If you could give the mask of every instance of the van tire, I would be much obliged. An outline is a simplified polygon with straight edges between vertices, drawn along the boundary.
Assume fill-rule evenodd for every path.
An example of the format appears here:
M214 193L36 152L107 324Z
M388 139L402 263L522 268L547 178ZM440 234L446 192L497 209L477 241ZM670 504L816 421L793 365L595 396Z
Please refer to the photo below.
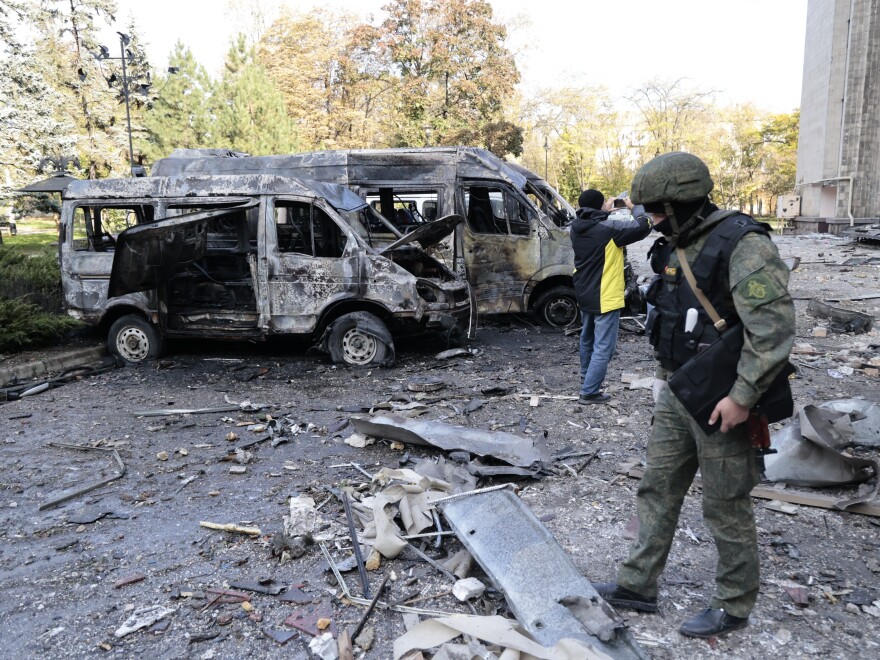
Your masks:
M111 354L116 355L129 364L138 364L150 359L156 359L161 355L163 347L163 338L156 327L138 315L130 314L121 317L114 322L109 330L107 345Z
M357 367L389 366L393 363L395 355L392 337L386 325L376 316L368 312L353 312L340 317L332 323L327 340L327 349L334 363Z
M575 323L580 318L575 290L571 287L565 286L556 286L541 294L537 299L533 307L534 313L540 322L548 327L562 329Z

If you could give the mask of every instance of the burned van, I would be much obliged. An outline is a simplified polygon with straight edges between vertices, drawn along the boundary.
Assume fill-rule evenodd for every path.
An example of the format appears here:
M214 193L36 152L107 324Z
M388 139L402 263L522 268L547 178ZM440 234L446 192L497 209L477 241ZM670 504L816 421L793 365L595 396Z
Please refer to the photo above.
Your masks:
M573 249L563 221L535 205L530 197L550 205L545 193L534 187L522 168L514 167L485 149L466 147L440 147L434 148L325 151L287 155L253 157L222 150L178 150L153 164L153 175L210 174L275 174L346 185L376 208L382 224L375 225L370 239L378 244L398 237L437 217L454 213L466 218L451 238L435 247L440 258L454 271L465 274L476 300L477 311L482 314L533 312L549 326L565 327L579 318L573 286Z
M187 337L254 340L280 334L312 337L337 362L353 365L390 364L394 359L394 336L434 332L445 339L470 331L473 305L466 282L415 244L440 239L464 219L455 216L441 219L378 250L368 245L375 212L366 202L345 187L269 175L217 177L204 175L80 181L71 184L63 194L60 257L65 304L70 315L107 330L109 349L131 363L159 356L164 338Z

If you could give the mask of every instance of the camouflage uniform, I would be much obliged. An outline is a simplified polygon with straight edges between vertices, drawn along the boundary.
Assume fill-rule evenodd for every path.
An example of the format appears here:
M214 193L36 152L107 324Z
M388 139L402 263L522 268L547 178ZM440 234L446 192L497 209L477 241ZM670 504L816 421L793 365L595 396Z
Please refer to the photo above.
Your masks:
M617 584L649 598L657 597L657 580L666 563L683 500L699 467L702 476L703 516L713 535L719 556L716 577L716 589L709 606L737 617L747 617L754 605L759 587L759 563L755 523L750 492L759 479L745 423L723 433L705 434L667 386L661 393L655 406L653 432L647 447L647 468L638 491L639 536L618 573ZM745 329L745 342L738 366L738 378L729 396L740 405L751 408L785 364L794 340L794 306L787 289L789 271L771 240L763 234L750 233L742 237L732 252L728 271L733 303ZM684 253L691 264L699 253L713 225L694 227ZM679 266L674 251L669 258L669 266ZM666 373L660 367L657 376L665 380Z

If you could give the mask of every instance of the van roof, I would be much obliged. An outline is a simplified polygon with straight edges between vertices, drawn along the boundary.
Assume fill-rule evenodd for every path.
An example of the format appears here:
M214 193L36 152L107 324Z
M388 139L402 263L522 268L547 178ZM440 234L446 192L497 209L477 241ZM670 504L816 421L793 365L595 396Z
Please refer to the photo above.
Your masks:
M296 169L300 178L347 184L378 184L403 180L415 184L436 182L436 172L441 172L445 180L455 180L457 176L468 178L502 178L520 189L526 184L526 176L489 151L480 147L450 147L332 150L268 156L249 156L227 150L215 149L177 149L167 158L156 161L151 172L158 176L178 175L187 173L232 174L285 173Z
M365 206L365 201L346 187L330 183L322 183L268 174L228 176L219 176L208 174L194 174L182 176L162 176L71 181L64 193L64 199L69 200L92 198L114 199L192 197L214 197L271 194L285 194L325 198L336 210L349 211Z

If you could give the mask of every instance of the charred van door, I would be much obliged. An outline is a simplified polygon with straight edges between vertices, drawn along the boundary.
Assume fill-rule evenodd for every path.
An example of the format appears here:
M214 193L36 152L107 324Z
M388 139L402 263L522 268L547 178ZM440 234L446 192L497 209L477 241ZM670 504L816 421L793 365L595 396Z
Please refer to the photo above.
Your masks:
M155 208L149 203L115 203L104 200L83 200L70 208L71 217L61 220L65 231L60 241L60 252L64 292L67 308L83 318L99 316L103 311L116 245L117 236L128 226L145 224L153 221Z
M537 236L537 215L533 208L522 200L510 189L491 182L474 182L465 182L462 188L466 222L462 226L463 257L468 278L481 313L505 313L525 311L525 290L531 276L540 269L540 241Z
M119 235L110 280L108 297L112 298L135 292L155 290L159 301L159 322L165 334L172 336L192 335L226 337L252 336L258 334L256 298L250 264L257 251L255 232L250 231L248 220L252 216L254 230L259 201L249 200L234 207L191 212L132 228ZM247 238L254 233L253 243Z
M290 198L277 198L268 207L264 266L259 269L261 282L268 294L268 309L269 323L274 333L308 333L316 330L322 312L335 301L360 295L362 287L359 253L349 236L327 211L315 201Z

